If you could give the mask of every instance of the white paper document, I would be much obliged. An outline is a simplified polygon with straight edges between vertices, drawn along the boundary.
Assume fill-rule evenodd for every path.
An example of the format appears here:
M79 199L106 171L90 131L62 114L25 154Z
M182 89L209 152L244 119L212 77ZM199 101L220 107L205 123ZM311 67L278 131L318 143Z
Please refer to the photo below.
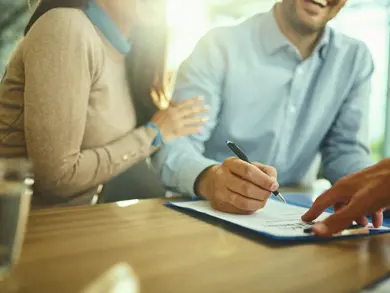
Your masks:
M390 278L381 282L375 286L371 288L362 290L360 293L389 293L390 291Z
M304 233L304 229L311 227L311 225L302 221L301 216L309 209L284 203L274 200L269 200L264 208L251 215L237 215L220 212L213 209L208 201L204 201L182 202L172 203L172 205L183 208L192 210L218 218L238 225L246 228L279 237L297 237L308 236L308 234ZM330 215L329 213L323 213L316 221L324 219ZM387 227L381 227L381 229L388 229Z

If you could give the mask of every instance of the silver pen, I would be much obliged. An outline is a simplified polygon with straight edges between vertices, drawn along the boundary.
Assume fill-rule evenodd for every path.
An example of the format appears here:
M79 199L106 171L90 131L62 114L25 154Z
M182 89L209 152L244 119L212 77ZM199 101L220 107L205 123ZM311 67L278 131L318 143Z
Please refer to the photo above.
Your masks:
M230 150L240 159L248 163L250 163L250 162L248 158L244 153L235 143L230 141L226 141L226 143ZM271 192L283 202L286 203L286 201L282 195L277 189L276 191L273 191Z

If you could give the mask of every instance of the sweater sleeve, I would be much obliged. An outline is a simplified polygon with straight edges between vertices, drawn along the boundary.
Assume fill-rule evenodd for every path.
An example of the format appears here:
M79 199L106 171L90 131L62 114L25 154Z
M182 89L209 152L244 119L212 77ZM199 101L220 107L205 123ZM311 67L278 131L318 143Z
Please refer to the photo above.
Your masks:
M143 127L134 130L106 145L91 149L83 149L82 145L87 115L91 86L102 62L102 55L93 38L94 28L81 11L73 9L54 9L41 17L34 25L25 38L23 56L25 70L24 117L26 145L29 159L33 162L36 183L35 188L41 194L45 196L66 198L81 193L109 180L116 175L148 156L156 149L152 147L152 142L157 133L154 129Z

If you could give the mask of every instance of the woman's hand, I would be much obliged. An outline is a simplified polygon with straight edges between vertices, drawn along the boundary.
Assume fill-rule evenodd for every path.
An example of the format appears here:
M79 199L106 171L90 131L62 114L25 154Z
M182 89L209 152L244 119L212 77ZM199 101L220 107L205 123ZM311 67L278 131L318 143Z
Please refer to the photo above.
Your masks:
M166 109L158 111L153 117L151 122L158 126L161 132L163 140L166 143L176 138L199 133L202 129L203 124L208 120L204 114L209 108L203 104L203 97L195 97L190 99L187 99L178 104L172 104Z

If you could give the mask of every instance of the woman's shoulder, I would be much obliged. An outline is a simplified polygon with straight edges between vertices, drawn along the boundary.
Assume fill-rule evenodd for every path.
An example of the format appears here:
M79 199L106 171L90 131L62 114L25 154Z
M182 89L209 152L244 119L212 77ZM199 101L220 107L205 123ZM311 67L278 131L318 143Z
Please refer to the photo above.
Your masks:
M93 74L99 71L103 63L103 45L92 23L82 10L71 8L55 8L42 15L32 26L20 45L22 59L26 66L29 60L42 59L42 62L51 62L61 66L62 62L77 62L81 56L90 63L90 70L93 70Z
M78 39L86 41L99 38L93 25L82 10L74 8L54 8L42 15L33 25L25 38L25 42L33 41L37 38L43 39L48 37L52 40L65 39L68 41L72 41L72 39Z

